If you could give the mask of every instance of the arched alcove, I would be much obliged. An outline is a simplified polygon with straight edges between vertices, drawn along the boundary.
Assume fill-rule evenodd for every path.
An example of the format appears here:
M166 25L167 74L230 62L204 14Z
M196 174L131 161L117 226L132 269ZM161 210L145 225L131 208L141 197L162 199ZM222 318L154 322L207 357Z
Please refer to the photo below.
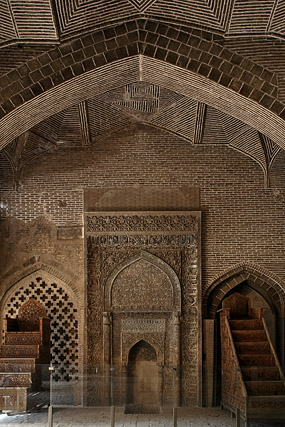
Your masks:
M127 403L125 411L127 413L157 413L159 409L158 405L159 399L159 392L158 388L159 384L157 358L157 354L153 346L144 340L140 340L129 350L128 365L127 398Z
M203 300L204 304L203 305L204 317L209 319L211 318L215 318L216 312L224 296L242 282L246 281L250 282L252 287L273 303L281 313L284 309L285 295L284 286L272 273L268 272L256 265L246 264L242 264L228 270L215 280L212 283L207 289L204 295Z
M79 377L81 355L79 353L80 346L79 339L79 317L77 299L70 287L60 279L44 269L40 269L26 275L11 286L4 296L1 303L1 313L3 318L7 315L10 317L16 317L22 306L32 298L43 306L46 311L47 316L51 319L51 360L56 369L54 376L54 381L57 382L69 383L71 381L78 381Z
M211 285L205 295L204 300L204 311L206 320L204 322L204 331L207 336L208 348L206 348L206 342L204 339L204 351L206 361L212 354L212 365L208 362L204 368L209 374L204 377L204 388L212 388L212 401L207 403L220 404L221 366L221 352L219 311L222 307L223 301L230 296L238 293L248 298L252 308L265 308L264 316L270 335L272 342L276 347L276 351L280 361L284 365L284 290L270 275L266 276L264 271L253 266L243 267L240 266L224 274ZM208 397L204 396L204 400L210 399L209 394Z
M116 266L107 279L105 287L105 308L106 310L151 311L181 311L181 292L179 279L171 267L161 259L145 251L141 252Z

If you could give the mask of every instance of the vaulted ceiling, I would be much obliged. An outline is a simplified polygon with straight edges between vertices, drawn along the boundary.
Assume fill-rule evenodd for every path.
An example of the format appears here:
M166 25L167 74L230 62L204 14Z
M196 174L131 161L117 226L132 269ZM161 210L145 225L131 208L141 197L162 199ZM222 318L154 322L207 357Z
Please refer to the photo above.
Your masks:
M52 151L62 148L96 146L96 141L111 133L117 132L136 123L144 123L168 131L188 140L190 144L201 144L205 145L222 144L229 146L249 156L261 166L266 180L271 166L275 157L279 152L281 148L267 137L248 125L212 107L193 99L155 85L143 82L136 82L105 93L66 109L41 122L15 140L4 149L15 171L19 172L25 164L34 158L48 151Z
M278 100L285 102L285 0L105 0L31 0L27 1L11 0L0 0L0 75L10 71L47 50L63 44L68 40L75 40L78 35L91 32L99 28L109 29L116 23L143 18L168 23L187 32L192 28L202 29L206 39L214 40L218 44L253 60L275 73L278 80ZM144 123L176 134L194 145L224 144L249 156L261 166L267 183L269 170L281 149L272 139L240 120L191 96L186 96L152 82L135 81L122 85L113 90L103 91L100 95L87 97L85 101L73 104L40 122L14 140L3 149L13 168L16 178L27 163L36 157L50 151L75 147L89 147L96 146L96 141L109 134L137 123Z
M80 33L116 22L143 16L153 19L171 21L180 24L207 28L218 34L228 37L239 35L272 35L279 37L285 37L285 0L176 0L128 0L36 0L24 1L14 0L0 0L0 42L5 43L13 40L24 41L31 40L51 42L68 38Z

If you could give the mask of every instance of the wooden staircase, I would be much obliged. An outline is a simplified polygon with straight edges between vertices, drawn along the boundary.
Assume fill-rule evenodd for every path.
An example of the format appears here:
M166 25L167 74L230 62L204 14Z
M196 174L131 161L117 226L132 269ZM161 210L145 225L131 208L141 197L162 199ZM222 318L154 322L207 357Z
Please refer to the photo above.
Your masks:
M226 301L221 312L222 369L222 405L229 408L232 412L237 413L237 425L239 425L238 419L240 415L246 420L248 426L251 421L285 421L285 387L284 376L264 320L262 309L255 311L249 308L246 313L239 313L240 319L235 312L231 312L232 305L236 306L230 300L228 305ZM234 296L240 300L241 296Z
M42 374L46 369L47 373L50 360L50 322L48 318L44 317L38 317L37 322L37 330L18 330L22 323L15 319L5 318L5 324L4 343L0 347L0 410L5 412L14 411L25 411L40 404L42 399L42 394L40 394L42 379ZM38 310L38 303L31 300L28 301L29 314L35 311L35 303Z
M240 366L243 378L249 396L272 396L285 395L285 387L282 373L276 365L276 361L269 341L262 320L258 319L243 319L239 320L231 320L229 321L234 343Z

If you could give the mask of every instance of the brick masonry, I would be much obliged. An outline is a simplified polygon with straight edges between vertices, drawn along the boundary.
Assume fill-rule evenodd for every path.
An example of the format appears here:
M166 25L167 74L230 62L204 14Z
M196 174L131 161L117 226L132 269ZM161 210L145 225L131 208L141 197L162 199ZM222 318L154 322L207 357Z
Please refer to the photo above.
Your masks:
M67 81L76 83L75 77L87 75L91 71L111 63L115 63L123 59L140 54L173 65L207 79L245 98L250 100L279 117L283 121L285 114L285 107L278 98L277 77L275 73L232 51L214 42L210 33L194 29L188 31L169 25L141 19L127 22L74 39L35 57L0 78L1 93L0 119L9 114L16 108L19 117L22 106L34 99L40 98L45 93ZM46 104L46 109L51 109L50 105ZM27 117L27 112L23 112Z
M162 187L161 192L172 194L183 186L200 190L202 217L202 288L205 297L218 284L212 297L216 308L223 297L223 291L235 283L232 274L239 274L239 280L252 280L269 292L281 308L285 289L284 254L284 211L285 189L284 151L276 150L275 142L285 149L284 60L283 39L266 39L272 32L278 37L284 33L282 19L285 10L280 2L268 2L260 19L253 18L249 2L219 0L207 4L198 0L184 14L182 2L176 1L176 14L169 10L166 16L161 4L170 2L124 0L126 14L117 23L117 0L108 2L112 24L97 20L89 1L64 13L64 0L56 0L58 22L48 1L40 0L41 10L47 13L46 31L41 40L37 41L38 21L29 26L24 15L15 10L14 19L18 24L18 30L10 19L8 10L0 16L9 24L0 35L0 107L1 147L11 142L10 151L0 152L1 248L3 255L0 259L1 296L16 282L42 266L67 278L64 283L74 291L80 308L80 363L84 358L85 296L85 272L86 252L83 236L84 193L88 189L137 188ZM207 131L207 146L202 145L203 122L197 147L173 133L143 124L126 124L126 128L108 133L96 121L96 108L91 120L91 132L85 129L85 147L77 140L82 128L75 134L67 125L66 136L73 148L58 148L55 142L45 143L34 134L25 152L26 139L17 137L46 118L74 106L80 117L87 116L88 105L87 100L137 81L151 83L190 99L186 111L194 99L200 110L209 113L211 108L234 117L233 122L223 118L221 126L231 134L236 118L263 133L255 146L253 132L232 137L234 150L218 142L216 126ZM238 151L247 144L254 153L261 143L265 165L270 169L271 188L264 188L264 177L258 165ZM24 164L17 190L14 185L17 166ZM100 126L101 134L95 128L95 137L91 142L92 126ZM10 39L14 44L10 47L1 45ZM34 17L41 19L44 14L34 11ZM105 2L99 0L96 6L105 7ZM172 197L172 209L179 208L175 203ZM15 44L15 40L22 40L25 44ZM198 9L204 3L203 15ZM5 156L11 154L10 164ZM250 276L243 272L251 269ZM13 12L16 3L11 2ZM255 35L249 40L248 33Z
M131 186L159 186L167 188L186 186L191 187L200 187L203 225L202 232L202 251L203 285L204 290L220 275L240 263L254 263L279 278L281 284L285 281L283 248L284 242L283 228L285 171L283 166L284 152L278 154L272 170L272 188L264 190L262 170L253 161L241 154L227 147L192 146L186 141L176 136L147 126L140 125L132 127L100 140L94 147L86 149L82 148L67 152L63 150L53 154L47 154L30 163L23 173L21 186L19 192L13 191L12 176L9 181L9 165L2 156L2 179L5 183L1 195L7 210L2 208L2 216L11 216L18 220L22 236L17 245L22 245L18 257L22 262L36 255L48 264L54 262L69 269L69 275L77 277L77 286L82 289L83 283L80 277L83 268L84 248L80 240L58 240L55 228L63 226L82 227L83 199L83 189ZM36 225L37 218L42 216L50 225L52 232L47 232L46 227L41 230ZM12 234L5 240L7 247L16 248L16 234ZM12 262L6 257L2 264L2 273L6 262L5 272L12 267ZM31 226L33 230L29 245L25 244L25 238Z

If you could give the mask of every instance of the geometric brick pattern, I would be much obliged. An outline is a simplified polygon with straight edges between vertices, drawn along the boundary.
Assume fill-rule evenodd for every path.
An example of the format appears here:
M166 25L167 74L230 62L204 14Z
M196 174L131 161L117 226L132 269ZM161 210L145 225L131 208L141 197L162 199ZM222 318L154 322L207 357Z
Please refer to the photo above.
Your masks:
M11 12L11 11L7 2L6 1L2 1L0 5L0 42L6 41L8 39L15 39L16 37L16 31L15 26L12 19Z
M195 100L158 86L143 82L136 82L105 93L87 101L85 109L87 122L90 127L89 142L94 144L108 133L112 133L129 126L139 121L164 129L187 139L190 143L213 144L226 144L249 156L261 166L266 178L273 160L280 150L279 146L275 144L267 137L248 125L212 107L199 103ZM79 114L80 104L71 107L45 120L31 129L27 144L21 156L20 168L26 162L40 154L55 149L54 145L64 148L82 146L85 128L80 127L82 120ZM36 140L39 135L41 140L46 142L46 150L43 143L39 143L42 151L31 150L31 141ZM12 152L16 150L15 142L4 148L5 153L13 160ZM208 130L203 138L203 127ZM203 118L199 117L203 106ZM197 132L201 133L198 139Z
M260 34L278 36L283 36L285 32L285 6L282 0L277 1L273 0L262 1L258 0L187 0L137 0L55 0L53 9L53 2L46 0L29 1L9 0L2 0L0 7L0 44L14 40L19 40L25 42L29 40L52 41L58 41L60 34L61 39L70 38L77 34L112 23L140 16L163 21L167 18L168 22L199 26L223 34L227 37L243 34Z
M7 301L3 312L3 316L15 317L23 303L31 298L35 299L45 307L48 316L51 320L51 362L57 367L53 377L55 381L69 381L78 379L78 314L69 294L59 285L53 282L48 283L38 276L36 280L32 281L26 285L22 286L16 290L14 292Z
M142 20L129 22L84 36L46 52L0 78L0 86L2 90L0 96L1 105L0 110L0 118L9 113L26 102L63 83L108 63L112 63L124 58L136 55L140 53L147 57L151 57L179 67L208 79L261 105L284 119L285 115L285 107L278 99L276 75L267 69L213 42L207 33L196 30L188 32L176 29L168 25Z
M58 38L51 7L51 2L47 0L25 1L13 0L6 0L1 1L0 10L0 43L15 39L22 40L29 40L56 41Z
M284 0L278 0L277 2L276 0L272 11L271 17L268 24L268 31L274 34L278 33L284 36L285 32L285 4Z
M128 0L132 5L136 7L139 12L141 12L145 11L148 7L154 3L155 3L156 0Z
M284 67L285 59L285 44L283 40L271 38L253 37L245 36L239 39L235 38L227 39L222 42L223 46L231 50L244 57L249 58L253 61L276 73L278 77L278 97L281 102L285 102L285 71Z
M111 0L107 2L103 0L92 1L88 0L56 0L56 9L59 25L59 30L62 37L69 37L73 34L116 21L136 16L138 12L152 19L165 20L165 16L169 22L199 25L199 26L223 33L227 36L234 34L268 34L281 35L285 33L284 13L284 2L271 0L264 2L257 0L177 0L173 3L173 0Z

